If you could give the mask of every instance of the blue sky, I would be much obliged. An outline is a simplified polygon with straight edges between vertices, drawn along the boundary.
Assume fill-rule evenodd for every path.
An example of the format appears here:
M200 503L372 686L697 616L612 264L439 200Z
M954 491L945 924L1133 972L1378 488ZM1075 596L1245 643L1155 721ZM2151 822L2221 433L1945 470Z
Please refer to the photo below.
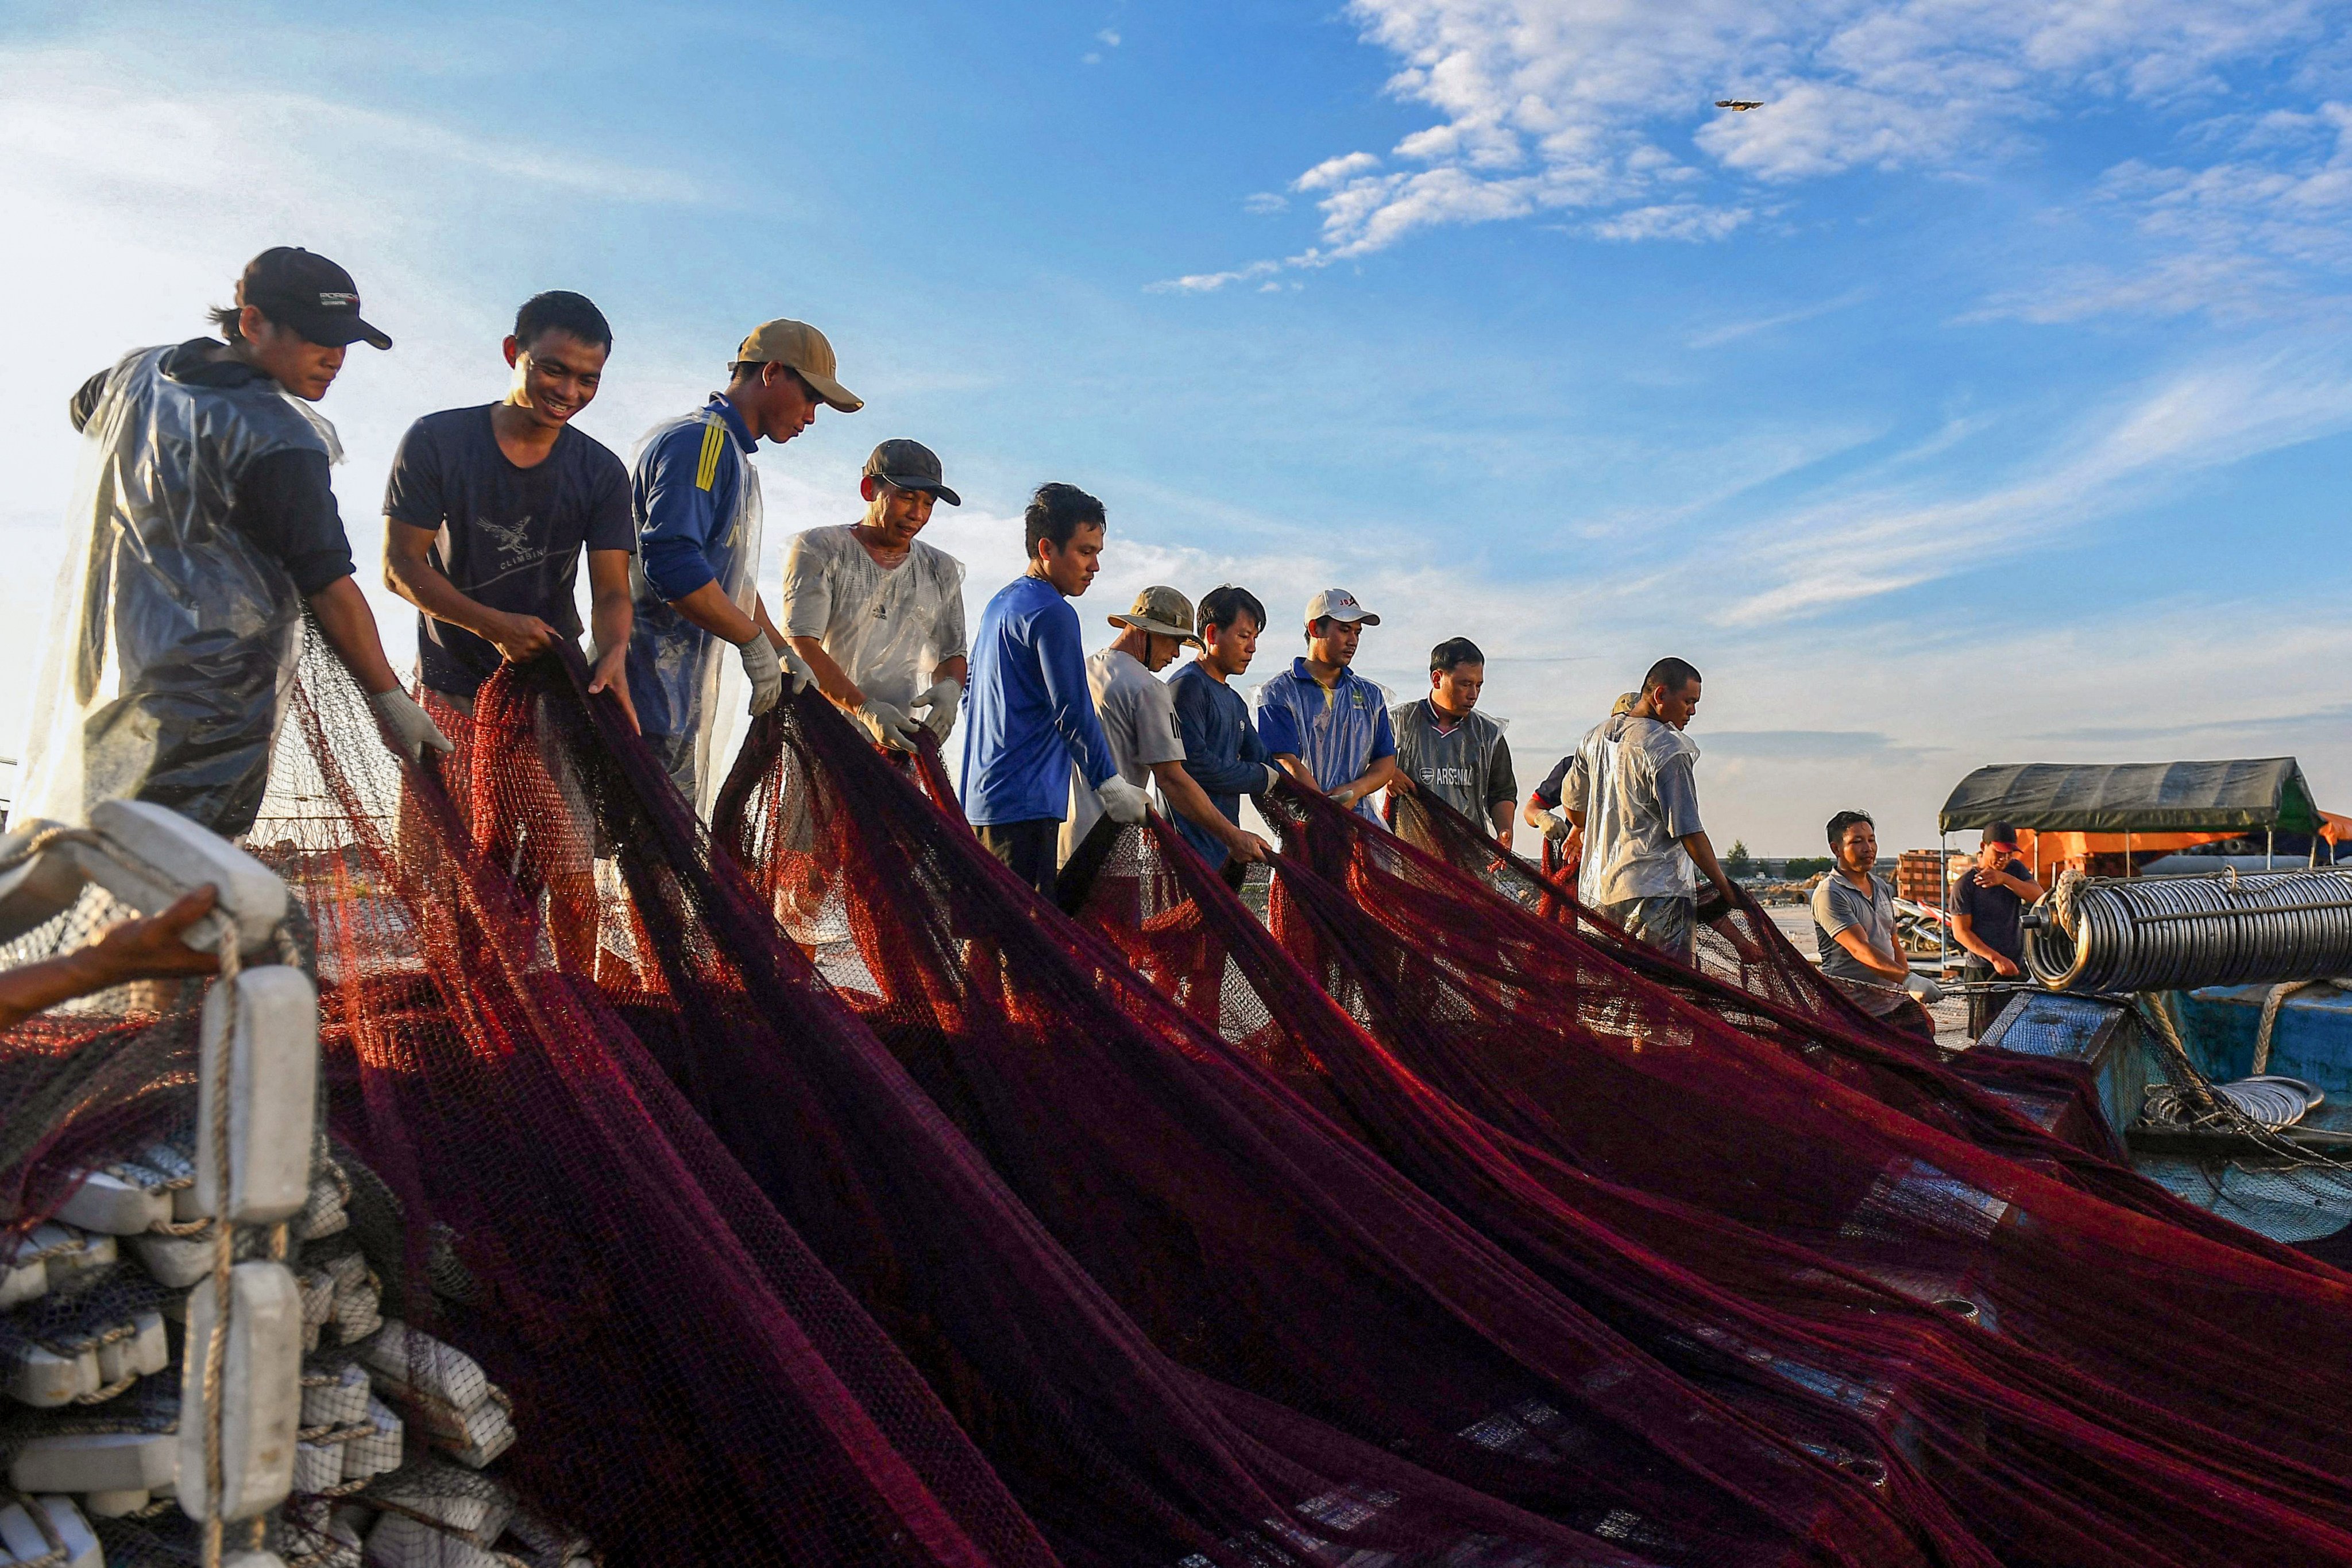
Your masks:
M1096 5L536 6L11 5L0 18L0 273L14 308L0 653L27 678L0 691L0 733L20 727L79 454L60 410L73 384L130 347L191 335L254 250L299 242L346 262L396 351L358 352L322 408L346 439L338 493L372 584L384 465L409 418L502 393L498 341L516 302L547 286L592 294L620 337L604 393L582 426L625 453L654 420L698 402L748 326L780 313L822 325L866 404L763 459L771 537L854 514L856 468L875 440L910 434L937 447L968 502L932 535L968 561L974 608L1018 566L1017 509L1042 479L1082 483L1111 510L1107 574L1081 606L1092 637L1140 584L1247 583L1276 613L1263 665L1297 648L1288 623L1315 587L1346 584L1383 615L1360 663L1399 690L1418 689L1431 643L1466 633L1490 654L1488 693L1531 780L1661 653L1701 666L1702 799L1719 842L1810 854L1832 810L1872 808L1890 848L1933 841L1933 808L1961 773L1986 762L2297 753L2325 805L2352 800L2342 480L2351 451L2352 55L2345 6L2234 0L1909 0L1899 4L1432 0L1171 7ZM385 599L388 641L414 640Z

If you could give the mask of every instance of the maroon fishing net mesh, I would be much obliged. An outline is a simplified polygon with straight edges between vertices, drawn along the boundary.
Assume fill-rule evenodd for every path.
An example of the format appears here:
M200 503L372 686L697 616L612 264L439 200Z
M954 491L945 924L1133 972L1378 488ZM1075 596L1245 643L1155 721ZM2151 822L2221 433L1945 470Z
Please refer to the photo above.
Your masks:
M2052 1536L2075 1504L2043 1514L2041 1495L2060 1476L2070 1495L2107 1498L2093 1532L2128 1531L2121 1561L2160 1560L2150 1542L2169 1533L2190 1562L2227 1533L2234 1554L2252 1553L2237 1500L2191 1522L2179 1504L2198 1470L2250 1479L2279 1503L2340 1522L2346 1441L2318 1412L2333 1400L2299 1378L2313 1332L2339 1342L2345 1327L2339 1279L2287 1271L2144 1221L1909 1123L1855 1094L1824 1095L1780 1054L1745 1050L1688 1016L1633 1003L1591 962L1582 973L1514 949L1513 923L1558 938L1515 910L1480 926L1474 907L1420 907L1402 936L1366 912L1452 874L1326 805L1286 797L1261 803L1294 848L1321 837L1329 856L1283 859L1273 890L1274 930L1315 968L1318 986L1163 828L1113 855L1096 879L1087 910L1165 989L1279 1064L1308 1064L1373 1144L1497 1237L1525 1232L1523 1217L1496 1216L1471 1161L1402 1121L1391 1077L1402 1065L1479 1114L1520 1163L1584 1215L1748 1300L1802 1318L1811 1348L1796 1349L1720 1299L1679 1307L1652 1331L1705 1339L1727 1329L1855 1389L1873 1388L1946 1436L1976 1432L1958 1466L1929 1472L2007 1560L2098 1561L2099 1545ZM1958 1311L1926 1349L1904 1351L1893 1373L1874 1341L1902 1317L1927 1322ZM2150 1448L2189 1467L2168 1484L2150 1481ZM2242 1309L2254 1293L2296 1315L2290 1327ZM1879 1297L1858 1319L1844 1284ZM1388 1073L1358 1026L1393 1054Z
M708 837L576 659L504 670L484 690L448 779L387 762L362 700L336 666L309 663L257 838L314 914L335 1144L395 1211L385 1305L474 1356L510 1399L520 1437L491 1473L616 1562L1280 1564L2304 1563L2352 1560L2343 1277L2147 1194L2122 1168L2035 1121L2079 1086L1990 1093L1840 1007L1753 922L1736 972L1687 972L1511 893L1511 868L1423 854L1315 801L1267 799L1286 847L1262 925L1160 825L1098 836L1082 922L1037 901L942 806L944 774L894 767L812 691L757 723ZM43 1129L0 1146L0 1185L47 1203L63 1167L186 1118L189 994L142 1016L37 1020L0 1048L0 1107Z
M1303 1176L1366 1214L1378 1203L1323 1142L1338 1122L1543 1279L1554 1300L1624 1335L1609 1353L1674 1373L1641 1397L1723 1414L1866 1482L1878 1507L1950 1561L2198 1562L2223 1529L2267 1561L2343 1552L2342 1443L2298 1376L2310 1333L2340 1343L2346 1324L2342 1287L2152 1226L1850 1092L1824 1113L1817 1073L1720 1035L1725 1025L1612 965L1563 990L1557 963L1509 982L1490 959L1457 973L1495 978L1505 1013L1409 944L1368 940L1363 973L1318 969L1318 986L1258 932L1273 969L1244 973L1238 937L1255 924L1213 877L1179 888L1163 833L1153 874L1105 875L1129 889L1127 917L1100 921L1192 1025L1189 1037L1132 998L1128 977L1029 900L842 725L803 705L753 739L774 757L748 754L722 804L719 827L782 901L839 918L788 920L894 1043L914 1036L940 1059L915 1069L992 1155L1021 1167L1013 1184L1102 1278L1149 1280L1118 1292L1149 1326L1171 1270L1143 1274L1135 1242L1096 1234L1123 1190L1144 1190L1198 1233L1240 1205L1277 1209L1262 1189ZM1679 1071L1590 1063L1581 1106L1502 1101L1487 1121L1334 1008L1336 994L1360 1017L1436 1020L1460 1071L1513 1080L1531 1056L1567 1058L1559 1015L1615 1014L1602 1049L1683 1058ZM2174 1328L2204 1335L2248 1289L2280 1289L2299 1322L2247 1326L2233 1347L2263 1361L2260 1390L2219 1371L2175 1376L2171 1355L2127 1326L2135 1289L2168 1290L2179 1268L2201 1271ZM1251 1170L1245 1197L1188 1161L1182 1143L1211 1143L1221 1168L1237 1163L1212 1130L1227 1105L1244 1105L1291 1154L1287 1171ZM1099 1045L1135 1037L1139 1024L1192 1068L1189 1103L1119 1104L1133 1057ZM1433 1289L1460 1283L1450 1236L1433 1226L1412 1245ZM1369 1294L1341 1333L1354 1361L1372 1363L1387 1303ZM2131 1280L2095 1303L2074 1301L2084 1258L2108 1249ZM964 1000L948 1042L914 997L946 985ZM1734 1061L1711 1087L1729 1116L1676 1079L1720 1050ZM1710 1142L1769 1144L1752 1163L1721 1149L1678 1159L1701 1130ZM2178 1486L2215 1488L2187 1510L2149 1476L2168 1472ZM1335 888L1323 941L1345 931L1353 900ZM1025 1056L1012 1037L1026 1016L1049 1021ZM1162 1142L1153 1123L1172 1111L1193 1129ZM992 903L1013 923L981 944ZM1276 882L1278 929L1293 877L1287 862ZM2009 1277L2039 1269L2054 1278L2011 1290ZM1098 1132L1087 1101L1114 1102ZM2113 1364L2067 1365L2082 1348Z

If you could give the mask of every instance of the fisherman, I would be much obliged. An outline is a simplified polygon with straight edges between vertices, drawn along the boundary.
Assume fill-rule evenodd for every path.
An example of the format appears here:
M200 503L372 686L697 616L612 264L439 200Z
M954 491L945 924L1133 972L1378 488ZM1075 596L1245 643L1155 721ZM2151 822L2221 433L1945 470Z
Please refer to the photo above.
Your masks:
M1259 736L1275 763L1297 782L1373 821L1379 820L1369 800L1396 775L1396 748L1387 704L1380 687L1351 670L1363 626L1381 624L1347 589L1328 589L1312 596L1305 611L1307 654L1264 683L1255 696Z
M1266 616L1261 602L1246 590L1228 584L1213 590L1201 601L1196 620L1200 654L1168 680L1184 755L1184 769L1229 826L1240 828L1240 796L1268 791L1280 779L1251 720L1248 702L1232 689L1230 681L1249 669ZM1251 859L1232 854L1227 838L1201 827L1181 813L1171 818L1178 834L1238 891Z
M1701 700L1700 672L1681 658L1660 659L1644 676L1639 698L1626 713L1613 715L1585 736L1567 770L1559 796L1567 819L1585 836L1577 899L1641 942L1689 963L1695 957L1697 874L1705 874L1727 907L1738 903L1700 820L1693 768L1699 749L1684 732Z
M1543 835L1549 858L1546 871L1572 888L1576 880L1581 859L1582 832L1559 810L1565 779L1575 759L1574 752L1559 758L1548 774L1535 787L1522 809L1522 820ZM1611 709L1612 718L1629 713L1641 698L1638 692L1621 693Z
M640 447L632 480L639 556L633 576L635 628L629 646L627 679L641 730L688 801L699 809L715 785L708 754L716 710L723 646L735 647L751 684L750 713L757 717L781 699L787 673L797 693L813 676L771 621L756 585L761 538L761 489L751 456L762 439L782 445L810 426L820 405L855 413L863 403L838 383L835 353L823 332L802 321L778 319L759 326L744 340L730 366L729 385L698 410L657 426Z
M2011 979L2020 973L2023 959L2021 909L2041 899L2044 890L2018 855L2015 830L1999 823L1984 829L1976 864L1949 889L1948 910L1953 936L1968 953L1962 978L1969 983L1968 1032L1971 1039L1979 1038L1999 1011L1989 985L1994 976Z
M1171 816L1215 842L1223 857L1244 865L1264 858L1268 847L1263 839L1226 819L1192 775L1171 690L1157 676L1185 645L1202 650L1204 642L1193 630L1193 605L1173 587L1153 586L1141 591L1129 612L1108 617L1120 635L1086 661L1090 693L1121 778L1139 790L1156 780L1163 806L1172 808ZM1062 828L1061 855L1066 863L1105 812L1091 792L1072 787L1069 816Z
M71 421L87 439L95 477L77 508L45 669L33 708L15 816L81 822L99 799L134 798L164 805L230 838L248 831L263 802L273 742L301 650L304 606L369 699L389 745L411 761L451 744L401 686L384 655L329 480L340 447L327 421L303 406L324 397L355 341L389 350L391 339L362 319L356 284L340 265L299 247L277 247L252 259L236 286L235 306L211 312L224 337L135 351L83 384L69 404Z
M1815 889L1811 906L1823 974L1872 1016L1901 1031L1932 1040L1936 1032L1931 1016L1907 991L1916 984L1897 942L1893 890L1874 871L1878 850L1873 818L1861 811L1841 811L1830 819L1825 833L1836 864Z
M1391 717L1397 746L1397 773L1391 795L1425 795L1441 800L1471 821L1488 828L1506 845L1511 842L1517 787L1510 752L1501 723L1475 710L1484 684L1484 654L1471 639L1456 637L1441 643L1431 651L1431 693L1396 709ZM1418 837L1419 831L1410 815L1402 818L1407 837Z
M939 500L960 507L960 496L945 484L940 458L919 442L902 438L881 442L867 459L859 489L867 510L856 524L822 526L794 535L784 561L780 613L787 643L812 669L819 688L885 748L912 752L919 728L927 728L944 745L960 707L968 664L962 598L963 564L919 538Z
M961 784L967 817L986 847L1033 889L1050 894L1056 878L1059 829L1069 803L1073 767L1115 822L1140 823L1149 806L1145 793L1121 776L1090 696L1077 617L1067 600L1084 594L1098 570L1107 523L1101 501L1071 485L1049 482L1037 489L1024 514L1029 568L989 601L971 643L970 721L966 729Z
M461 734L468 728L478 689L503 661L526 662L582 634L573 587L584 549L590 583L594 649L590 692L610 690L633 718L625 667L632 626L630 565L636 541L627 469L615 453L571 424L595 397L613 341L606 317L585 297L562 290L539 293L523 304L501 349L512 377L503 401L426 415L410 426L395 453L384 499L386 584L418 608L418 682L421 695L445 731Z

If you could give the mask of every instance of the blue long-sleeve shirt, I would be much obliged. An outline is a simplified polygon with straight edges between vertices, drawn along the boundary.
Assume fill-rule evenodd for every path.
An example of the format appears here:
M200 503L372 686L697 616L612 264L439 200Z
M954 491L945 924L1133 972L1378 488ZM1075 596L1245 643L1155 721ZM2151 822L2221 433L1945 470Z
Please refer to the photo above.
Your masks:
M976 826L1066 817L1074 764L1089 787L1097 787L1118 771L1092 700L1086 672L1078 618L1061 593L1043 578L1024 574L999 592L989 603L971 640L961 787L967 817Z
M758 445L731 403L721 394L713 394L701 419L678 423L647 444L638 456L633 476L633 497L643 573L663 603L682 599L718 577L721 563L711 559L735 519L743 464L734 458L752 453Z
M1269 756L1252 721L1247 701L1227 684L1213 679L1196 660L1182 667L1169 680L1185 756L1183 767L1220 812L1238 827L1240 824L1240 796L1264 789ZM1169 814L1176 831L1213 867L1221 867L1229 854L1224 847L1180 814Z

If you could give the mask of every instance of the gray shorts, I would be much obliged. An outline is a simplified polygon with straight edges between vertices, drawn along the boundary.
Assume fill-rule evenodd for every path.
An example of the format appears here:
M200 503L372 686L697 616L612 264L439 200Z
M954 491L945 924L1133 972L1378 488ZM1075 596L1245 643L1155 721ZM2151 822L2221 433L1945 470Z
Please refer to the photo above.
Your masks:
M691 808L698 808L698 733L691 731L677 735L645 734L644 739Z
M1687 963L1695 961L1695 899L1685 897L1666 896L1633 899L1599 906L1599 912L1625 930L1631 937Z

